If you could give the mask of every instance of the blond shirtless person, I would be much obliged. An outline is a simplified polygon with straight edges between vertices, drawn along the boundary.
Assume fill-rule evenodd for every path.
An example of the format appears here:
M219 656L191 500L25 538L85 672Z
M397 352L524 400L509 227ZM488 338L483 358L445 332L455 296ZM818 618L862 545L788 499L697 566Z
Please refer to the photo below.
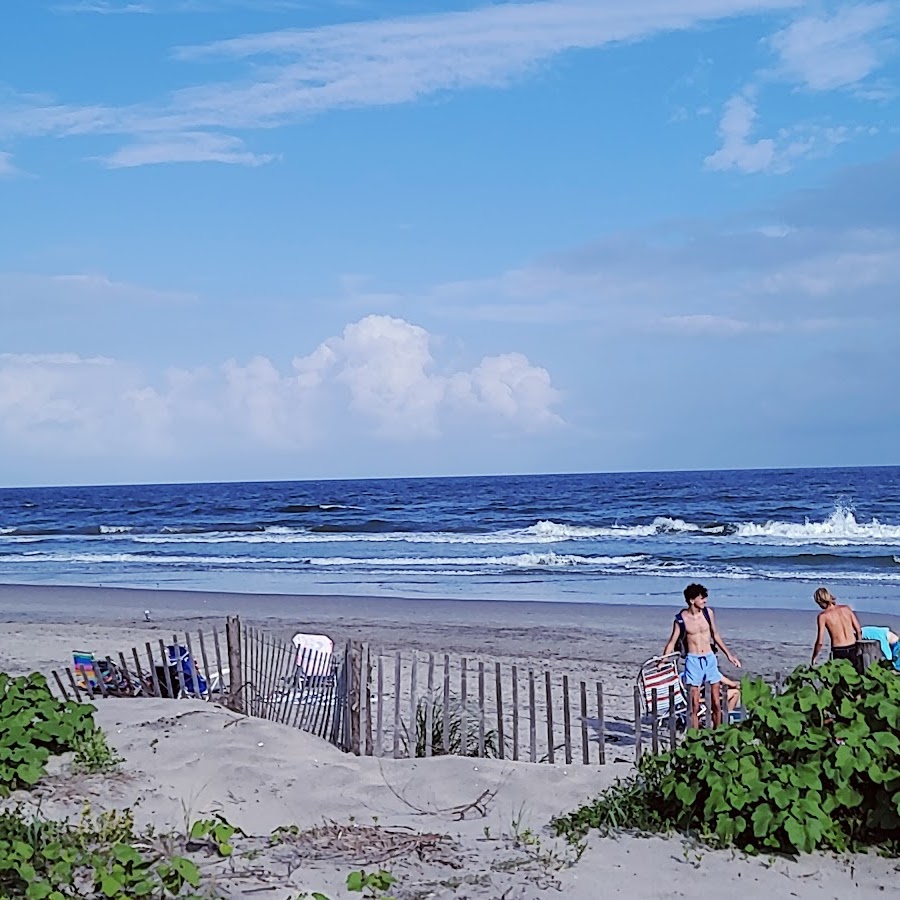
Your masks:
M854 666L858 666L858 653L857 642L862 638L862 631L859 621L850 607L836 602L836 598L824 587L819 587L814 594L814 600L821 610L817 617L817 634L812 653L811 664L813 666L823 647L826 630L830 638L832 659L845 659L850 661Z
M717 628L712 610L707 608L708 591L703 585L692 583L683 591L687 609L676 616L672 632L662 655L667 656L673 652L681 636L683 625L686 653L684 664L684 680L689 689L690 707L690 728L699 728L700 692L705 684L718 685L722 680L713 646L720 648L735 668L741 668L741 661L729 651ZM711 695L711 709L713 725L717 726L722 723L723 714L720 703L719 690L712 690Z

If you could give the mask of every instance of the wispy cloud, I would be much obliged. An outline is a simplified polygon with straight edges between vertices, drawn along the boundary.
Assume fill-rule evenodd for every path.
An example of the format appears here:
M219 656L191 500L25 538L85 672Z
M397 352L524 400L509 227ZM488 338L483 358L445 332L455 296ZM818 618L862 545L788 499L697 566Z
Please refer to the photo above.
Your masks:
M0 152L0 178L7 177L11 177L20 174L19 171L12 161L12 154L5 152Z
M175 134L276 127L331 109L406 103L438 92L484 86L502 86L569 50L597 49L612 43L643 40L667 31L687 29L728 17L797 7L801 0L636 0L625 6L573 0L538 0L534 2L494 4L468 11L366 21L301 30L289 29L182 48L176 53L178 60L229 62L246 65L244 74L233 79L185 87L160 100L121 106L103 105L75 106L24 97L0 110L0 134L69 136L88 134L122 134L171 147L174 159L187 155L183 145L171 140ZM223 161L248 162L242 152L232 149L219 154ZM123 158L138 161L142 154L126 147ZM148 161L162 162L162 152L147 154Z
M193 162L214 162L252 166L264 165L276 158L274 154L258 154L247 151L241 139L223 134L197 132L186 132L169 136L164 135L148 137L118 150L103 160L111 168L124 168L155 164Z
M856 86L878 69L897 48L896 38L888 32L897 25L899 15L897 5L879 3L868 5L846 5L831 16L805 16L772 36L771 43L779 58L779 75L817 91L830 90Z
M304 8L309 5L308 0L76 0L76 2L60 3L54 8L59 12L79 14L147 14L221 12L225 10L242 8L264 11L292 10Z
M803 15L773 35L767 43L778 57L776 67L755 72L744 90L734 95L725 103L719 126L721 147L704 159L705 167L719 171L733 170L749 174L787 172L801 158L826 154L835 146L855 135L877 133L877 127L834 125L829 123L801 122L791 127L781 128L775 136L753 138L758 115L757 98L763 87L781 82L819 92L850 88L859 99L884 100L891 96L893 90L882 82L869 82L870 78L899 46L888 30L900 20L897 6L886 3L843 5L832 15Z

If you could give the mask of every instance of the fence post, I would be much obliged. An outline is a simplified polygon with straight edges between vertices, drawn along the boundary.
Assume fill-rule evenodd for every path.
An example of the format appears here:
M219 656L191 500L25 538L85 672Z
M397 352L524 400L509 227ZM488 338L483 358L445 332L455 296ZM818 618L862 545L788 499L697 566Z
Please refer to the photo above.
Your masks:
M361 656L359 643L355 641L349 641L347 647L350 662L349 669L348 701L350 713L350 751L355 755L360 755L361 680Z
M226 622L226 637L229 666L229 689L227 706L234 711L241 713L245 712L245 707L243 693L243 676L240 617L236 616L228 616Z
M639 763L642 752L642 733L641 710L641 690L639 686L635 684L634 691L635 734L635 764Z

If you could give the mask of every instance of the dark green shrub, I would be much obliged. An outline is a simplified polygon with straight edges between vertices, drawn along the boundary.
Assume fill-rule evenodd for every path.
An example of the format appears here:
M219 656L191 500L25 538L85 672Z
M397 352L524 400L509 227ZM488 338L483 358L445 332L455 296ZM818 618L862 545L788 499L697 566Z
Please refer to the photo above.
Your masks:
M673 829L698 835L716 844L737 846L748 851L811 851L820 847L840 851L874 844L894 853L900 851L900 679L888 665L877 665L859 675L847 661L834 661L817 668L799 667L788 679L783 693L775 697L763 681L745 679L742 688L748 716L741 725L691 733L675 751L643 759L636 775L615 784L591 804L553 821L556 833L577 839L593 827L604 831L620 828L659 832Z

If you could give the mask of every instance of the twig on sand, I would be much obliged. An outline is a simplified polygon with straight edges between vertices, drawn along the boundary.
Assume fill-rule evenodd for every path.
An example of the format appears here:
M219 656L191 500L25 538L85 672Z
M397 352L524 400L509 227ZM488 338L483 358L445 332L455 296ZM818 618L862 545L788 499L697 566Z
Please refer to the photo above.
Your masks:
M486 789L471 802L450 807L436 807L426 808L413 803L399 792L388 780L379 759L379 768L384 782L391 794L417 815L450 815L457 821L464 821L468 812L474 812L483 818L488 815L489 807L496 795L500 787Z
M454 858L456 854L455 845L447 835L432 832L418 833L408 828L359 825L354 824L344 825L331 822L324 825L301 830L295 828L281 829L274 833L272 840L299 851L304 859L328 860L333 859L344 859L361 864L380 863L396 857L414 854L420 859L437 856L446 861Z

